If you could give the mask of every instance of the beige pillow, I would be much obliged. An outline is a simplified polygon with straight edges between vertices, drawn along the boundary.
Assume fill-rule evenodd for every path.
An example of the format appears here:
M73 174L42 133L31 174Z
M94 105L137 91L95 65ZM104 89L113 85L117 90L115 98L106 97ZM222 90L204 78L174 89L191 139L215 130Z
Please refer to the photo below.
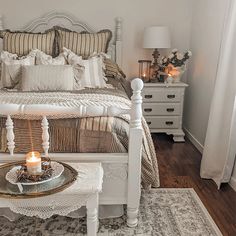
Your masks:
M105 81L106 80L104 72L104 68L103 58L100 56L95 56L91 57L87 60L83 60L82 57L77 55L70 50L65 48L63 48L63 52L69 64L73 66L74 73L76 85L75 89L90 88L103 88L108 87Z
M23 66L22 69L22 91L54 91L73 90L74 78L73 70L71 66L69 65L38 65L34 66Z
M36 65L66 65L67 63L67 62L62 52L59 56L58 56L54 58L52 56L45 53L40 50L37 49L33 50L30 52L36 55Z
M36 55L32 54L27 55L29 56L17 58L19 57L15 54L10 53L5 51L2 51L0 56L1 60L1 86L4 88L14 88L18 87L21 78L22 66L25 65L34 65L35 63L35 56Z
M102 30L96 33L80 32L76 32L57 26L56 25L55 29L58 33L57 43L59 47L59 52L62 52L64 46L65 47L69 49L76 54L83 57L85 59L87 59L93 52L97 52L98 53L102 52L106 53L109 45L109 43L112 37L112 32L109 30Z
M24 56L28 54L32 49L38 49L50 55L54 56L56 43L55 40L55 36L56 34L54 30L49 30L44 33L37 33L21 32L19 31L13 32L9 30L4 30L0 31L0 36L3 40L3 50L12 53L16 54L19 56Z

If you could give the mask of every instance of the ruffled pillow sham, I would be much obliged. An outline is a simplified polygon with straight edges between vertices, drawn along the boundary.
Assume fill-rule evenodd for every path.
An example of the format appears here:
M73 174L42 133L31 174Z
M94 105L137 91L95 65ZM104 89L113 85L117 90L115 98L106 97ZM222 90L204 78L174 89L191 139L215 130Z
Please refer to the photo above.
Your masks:
M70 50L66 48L63 48L63 53L67 60L68 64L72 65L73 67L76 84L76 89L91 88L105 88L110 86L106 84L106 78L104 72L104 66L102 57L96 56L91 57L86 60L83 60L82 57L77 55Z
M101 52L106 53L108 49L109 43L112 37L112 33L111 31L106 29L100 31L96 33L91 33L83 31L84 32L76 32L59 26L55 26L54 28L58 33L57 42L57 46L59 50L59 53L63 51L63 48L66 48L70 50L74 53L83 57L83 59L88 59L88 58L93 52L97 52L99 53Z
M0 32L0 36L3 40L3 50L8 52L11 53L16 54L19 56L25 56L29 54L32 49L38 49L50 55L55 56L56 50L57 52L56 45L57 47L56 40L56 32L53 28L43 33L39 33L25 32L17 31L13 32L9 30L1 30Z
M2 51L0 55L1 63L1 87L11 89L20 87L20 83L22 71L22 66L25 65L34 65L35 63L35 55L34 53L30 53L30 54L24 57L18 57L18 55L14 54L4 51Z
M67 63L66 59L63 53L62 53L58 56L54 58L52 56L45 53L40 50L36 49L34 50L32 50L31 53L34 53L36 56L36 62L35 60L36 65L66 65Z

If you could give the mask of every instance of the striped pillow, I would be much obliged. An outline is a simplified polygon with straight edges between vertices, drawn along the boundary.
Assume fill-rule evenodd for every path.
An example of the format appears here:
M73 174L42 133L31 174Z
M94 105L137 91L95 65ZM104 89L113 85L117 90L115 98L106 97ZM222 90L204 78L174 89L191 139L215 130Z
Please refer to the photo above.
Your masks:
M104 71L104 67L103 58L98 56L94 56L90 58L87 60L83 60L82 57L77 55L70 50L65 48L63 48L63 53L68 63L68 64L73 66L75 80L75 84L74 88L77 90L85 88L85 87L90 88L103 88L107 87L107 85L105 81Z
M83 73L82 74L80 83L82 88L102 88L107 87L106 84L104 75L103 66L104 66L103 61L101 57L92 57L87 60L83 60L81 61L81 65L84 69Z
M118 78L118 79L122 78L126 78L126 76L122 70L120 68L117 63L116 63L110 59L106 58L104 58L105 69L105 73L106 77Z
M8 30L2 30L4 31L0 31L0 36L3 40L3 50L11 53L16 54L19 56L25 56L33 49L38 49L42 51L47 54L52 55L54 56L55 52L54 48L56 44L55 43L55 34L56 34L54 30L49 30L44 33L38 33L16 32L12 32Z
M80 33L72 31L56 26L57 27L53 27L58 31L58 42L59 52L63 51L63 47L69 49L76 54L81 56L85 59L87 59L93 52L97 52L98 53L102 52L106 53L108 48L109 43L112 37L112 32L109 30L103 30L96 33L80 32Z

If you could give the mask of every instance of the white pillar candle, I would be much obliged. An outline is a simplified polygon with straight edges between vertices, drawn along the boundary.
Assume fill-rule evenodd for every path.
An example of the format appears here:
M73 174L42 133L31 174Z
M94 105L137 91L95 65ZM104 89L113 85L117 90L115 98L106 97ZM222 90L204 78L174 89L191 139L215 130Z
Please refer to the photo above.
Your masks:
M41 157L39 152L36 152L32 151L34 152L29 152L26 156L26 164L28 173L34 175L40 174L42 170L41 167Z
M173 78L171 74L168 74L168 76L166 80L167 83L172 83L173 82Z

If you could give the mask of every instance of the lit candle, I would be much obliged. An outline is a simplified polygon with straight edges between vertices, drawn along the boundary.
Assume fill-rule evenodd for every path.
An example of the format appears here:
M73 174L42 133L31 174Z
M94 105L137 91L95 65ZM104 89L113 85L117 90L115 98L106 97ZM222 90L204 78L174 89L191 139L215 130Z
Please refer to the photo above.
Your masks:
M171 74L169 72L168 75L167 80L166 78L167 83L172 83L173 82L173 78Z
M28 173L34 175L40 174L42 170L41 167L41 157L39 152L37 152L31 151L33 152L29 152L26 156L26 164Z

